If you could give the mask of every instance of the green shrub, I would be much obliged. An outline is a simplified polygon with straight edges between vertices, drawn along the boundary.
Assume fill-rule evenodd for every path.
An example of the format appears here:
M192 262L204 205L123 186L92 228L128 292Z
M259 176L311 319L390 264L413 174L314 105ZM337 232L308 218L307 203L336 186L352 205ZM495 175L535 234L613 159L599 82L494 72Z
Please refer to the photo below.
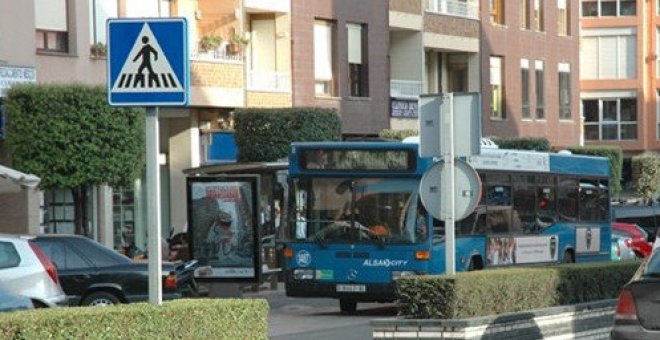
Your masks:
M297 141L336 141L341 139L341 121L336 111L332 109L312 108L283 108L281 109L250 109L238 110L235 117L235 135L238 148L238 157L240 162L274 161L280 158L287 157L291 143Z
M632 157L631 164L632 162L632 176L636 194L646 198L653 198L658 192L658 185L660 181L660 159L657 155L645 154Z
M542 151L546 152L551 150L549 141L546 138L524 137L506 138L494 137L490 139L497 144L500 148L504 149L525 150Z
M215 299L196 299L165 302L161 307L145 303L103 307L77 307L34 310L0 314L0 339L267 339L268 304L265 300L253 299L229 299L225 300Z
M622 286L630 280L641 263L635 261L614 262L525 268L510 268L461 273L452 276L446 275L410 277L405 277L397 280L397 287L399 303L399 314L414 318L460 318L490 315L592 301L616 297Z
M400 141L406 138L407 137L418 136L419 132L418 131L414 129L398 130L388 129L384 129L379 133L379 137L386 139L398 140Z
M622 167L623 159L622 149L618 146L588 146L582 147L576 146L574 147L569 147L568 150L575 154L581 154L585 155L607 157L610 161L611 178L610 189L613 195L617 195L621 190Z

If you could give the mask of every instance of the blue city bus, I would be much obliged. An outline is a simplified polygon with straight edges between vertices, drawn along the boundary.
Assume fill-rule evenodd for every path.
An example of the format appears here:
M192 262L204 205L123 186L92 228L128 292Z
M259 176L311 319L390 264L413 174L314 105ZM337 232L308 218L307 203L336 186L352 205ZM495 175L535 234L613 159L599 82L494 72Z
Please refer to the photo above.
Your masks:
M422 204L419 195L420 180L425 171L433 164L433 159L419 157L418 144L393 142L316 142L292 144L289 160L289 175L288 230L284 251L286 294L295 297L324 297L339 298L341 312L355 312L358 302L389 302L395 300L395 279L402 276L421 274L442 274L445 270L444 223L430 216ZM479 173L482 194L476 210L464 219L456 222L456 271L465 271L495 267L547 263L609 261L611 238L609 189L610 172L608 159L599 157L493 149L484 149L481 155L469 158L469 162Z

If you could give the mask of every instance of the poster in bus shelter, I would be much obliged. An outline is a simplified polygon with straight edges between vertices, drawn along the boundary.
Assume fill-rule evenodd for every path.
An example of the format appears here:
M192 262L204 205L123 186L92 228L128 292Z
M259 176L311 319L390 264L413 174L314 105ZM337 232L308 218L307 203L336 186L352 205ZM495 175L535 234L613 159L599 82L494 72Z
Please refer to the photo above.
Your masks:
M258 242L256 202L257 198L257 178L253 176L230 176L228 177L201 177L189 178L187 183L188 199L188 231L191 242L190 246L192 258L198 260L200 266L195 270L195 278L202 281L233 282L253 282L258 281L259 269Z
M558 254L558 240L556 235L551 236L529 236L513 237L509 236L503 237L489 237L487 240L487 256L486 260L488 266L501 266L517 264L527 264L551 262L556 262Z

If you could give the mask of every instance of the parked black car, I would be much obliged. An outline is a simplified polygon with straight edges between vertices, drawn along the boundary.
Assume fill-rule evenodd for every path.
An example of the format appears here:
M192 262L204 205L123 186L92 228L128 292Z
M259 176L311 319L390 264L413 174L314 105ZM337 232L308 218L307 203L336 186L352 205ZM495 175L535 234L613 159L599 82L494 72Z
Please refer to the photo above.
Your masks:
M104 305L142 301L148 300L148 264L136 262L86 237L74 235L42 235L33 239L56 265L61 286L69 298L69 305ZM170 263L163 263L163 299L173 299L183 297L196 296L198 292L198 286L193 276L194 268L194 262L177 265Z
M630 282L625 285L619 296L615 314L614 326L611 334L613 339L660 339L660 251L655 251L648 260L648 262L643 263Z

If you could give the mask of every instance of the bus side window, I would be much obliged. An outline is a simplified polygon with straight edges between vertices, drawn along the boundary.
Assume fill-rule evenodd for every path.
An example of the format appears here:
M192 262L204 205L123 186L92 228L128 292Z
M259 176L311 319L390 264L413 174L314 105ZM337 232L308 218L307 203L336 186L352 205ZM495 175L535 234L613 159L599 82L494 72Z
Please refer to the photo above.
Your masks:
M577 207L578 205L578 184L576 179L568 178L561 178L559 183L558 198L558 210L559 216L562 221L574 222L577 221L578 215Z

